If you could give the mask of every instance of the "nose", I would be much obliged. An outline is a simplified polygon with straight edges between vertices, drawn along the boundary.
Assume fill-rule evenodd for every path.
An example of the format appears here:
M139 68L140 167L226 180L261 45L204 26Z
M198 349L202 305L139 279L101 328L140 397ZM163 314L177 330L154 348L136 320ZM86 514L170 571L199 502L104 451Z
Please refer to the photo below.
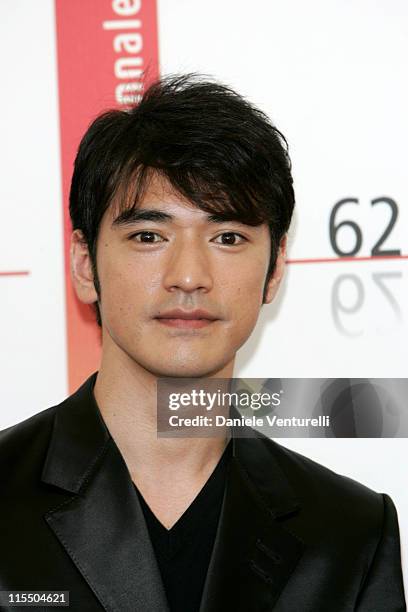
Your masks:
M164 277L164 286L169 291L173 291L180 290L189 293L196 291L205 292L210 291L213 285L213 281L209 256L205 251L205 248L198 238L187 238L179 240L178 244L174 244L171 255L168 261Z

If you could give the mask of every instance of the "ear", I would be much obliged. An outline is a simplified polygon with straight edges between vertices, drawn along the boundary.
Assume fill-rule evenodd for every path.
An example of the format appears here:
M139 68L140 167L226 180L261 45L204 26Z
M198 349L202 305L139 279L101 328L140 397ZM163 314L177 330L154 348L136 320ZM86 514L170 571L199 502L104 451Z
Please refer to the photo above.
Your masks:
M285 234L280 243L279 247L274 271L268 282L266 290L264 304L270 303L274 298L276 294L278 289L285 270L286 262L287 239L287 235Z
M78 298L82 302L86 304L90 304L95 302L99 299L95 289L91 260L87 244L81 231L75 229L71 236L70 258L71 268L71 276L74 288Z

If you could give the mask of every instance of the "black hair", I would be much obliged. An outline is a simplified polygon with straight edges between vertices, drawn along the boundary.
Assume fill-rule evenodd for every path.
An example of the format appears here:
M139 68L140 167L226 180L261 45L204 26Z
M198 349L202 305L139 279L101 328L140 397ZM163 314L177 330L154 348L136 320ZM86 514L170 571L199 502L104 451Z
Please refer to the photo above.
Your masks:
M225 221L236 220L253 226L268 222L271 239L271 254L265 287L274 269L280 241L289 228L295 202L291 166L286 139L265 114L229 87L196 74L167 76L154 82L146 91L138 103L125 109L105 111L93 121L82 138L75 161L70 193L70 212L73 228L81 230L91 257L96 291L100 298L100 288L96 266L96 249L99 226L104 213L114 199L120 215L137 207L153 172L163 176L176 191L203 211L220 216ZM97 322L101 325L99 306L95 303Z

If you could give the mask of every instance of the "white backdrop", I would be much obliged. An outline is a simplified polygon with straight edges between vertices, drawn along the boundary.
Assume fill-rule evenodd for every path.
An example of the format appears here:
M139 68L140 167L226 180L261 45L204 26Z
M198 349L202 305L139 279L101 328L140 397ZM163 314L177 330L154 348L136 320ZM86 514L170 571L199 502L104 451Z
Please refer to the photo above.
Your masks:
M333 221L337 224L345 219L357 223L362 239L356 257L368 257L390 223L392 206L384 201L372 206L372 201L384 197L394 200L399 214L381 248L408 253L408 222L405 144L408 140L406 60L408 49L408 6L404 0L251 0L158 0L160 72L200 71L227 82L265 110L288 138L293 162L297 204L289 251L289 260L335 259L333 245L344 252L352 250L357 236L351 226L341 229L330 242L329 219L335 203L345 198L358 198L358 204L344 204ZM3 94L0 99L1 161L0 201L2 221L0 228L0 340L1 396L0 429L62 400L67 394L64 286L63 282L62 217L54 6L52 0L1 0L0 49ZM272 306L264 307L257 327L249 342L238 354L236 376L257 377L408 377L408 259L397 258L384 261L357 259L351 261L290 263L279 298ZM408 496L405 473L408 454L405 439L277 440L332 468L392 496L399 512L405 566L408 562ZM30 275L6 276L1 271L28 271Z

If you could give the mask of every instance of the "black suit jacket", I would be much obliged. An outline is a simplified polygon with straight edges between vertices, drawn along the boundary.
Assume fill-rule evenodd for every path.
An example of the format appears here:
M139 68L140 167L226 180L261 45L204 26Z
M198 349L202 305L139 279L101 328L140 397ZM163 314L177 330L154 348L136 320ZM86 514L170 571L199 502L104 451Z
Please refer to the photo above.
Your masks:
M233 448L219 525L204 590L200 612L395 612L405 610L397 514L391 499L332 471L250 430L252 439L233 438ZM100 414L93 395L95 372L75 393L59 405L48 409L0 433L0 477L1 497L0 520L0 590L70 590L70 610L81 612L162 612L168 609L158 569L138 499L126 465Z

